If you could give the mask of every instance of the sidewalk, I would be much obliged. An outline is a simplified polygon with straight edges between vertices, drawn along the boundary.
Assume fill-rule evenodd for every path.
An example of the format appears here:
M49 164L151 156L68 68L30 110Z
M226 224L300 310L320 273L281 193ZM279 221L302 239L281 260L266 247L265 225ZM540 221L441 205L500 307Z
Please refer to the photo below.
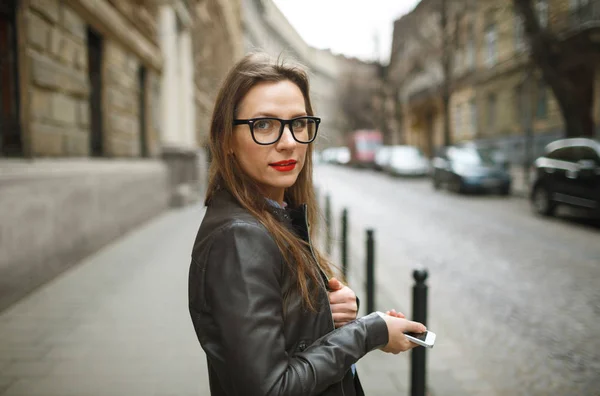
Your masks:
M205 358L194 333L187 309L187 276L191 246L204 211L200 204L164 214L98 252L0 314L0 396L134 396L138 395L173 396L209 396ZM432 396L493 395L469 369L461 370L460 350L440 337L435 348L428 353L428 379ZM359 361L358 367L367 396L409 395L409 354L389 355L376 351ZM398 291L383 283L378 291L378 305L394 307L407 313L410 307L398 305ZM356 274L351 285L358 290L363 282ZM352 254L361 253L353 249Z
M93 255L7 310L0 314L0 396L59 396L122 396L150 395L163 396L209 396L205 359L192 327L187 308L187 277L191 247L203 214L202 206L193 206L164 214Z

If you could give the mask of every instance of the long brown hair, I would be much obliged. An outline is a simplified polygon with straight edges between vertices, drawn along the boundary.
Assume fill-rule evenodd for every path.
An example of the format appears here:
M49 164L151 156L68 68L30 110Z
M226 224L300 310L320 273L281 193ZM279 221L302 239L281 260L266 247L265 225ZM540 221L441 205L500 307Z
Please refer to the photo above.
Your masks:
M317 265L313 259L306 243L276 219L268 209L268 204L257 183L245 173L234 156L230 155L233 145L233 121L236 117L240 103L251 88L259 82L269 82L290 81L299 87L303 95L307 114L314 116L309 94L309 81L307 73L299 66L286 64L279 60L275 61L265 54L249 54L236 64L230 71L223 83L216 100L211 122L210 135L210 149L212 157L209 173L209 180L205 204L209 205L214 193L221 188L227 189L237 201L264 225L276 242L287 264L295 276L304 305L314 311L316 307L313 289L321 281ZM313 164L312 159L313 146L308 144L304 165L294 185L285 190L285 200L292 207L306 202L311 239L315 240L319 213L312 181ZM332 266L314 245L313 251L321 267L328 277L333 275Z

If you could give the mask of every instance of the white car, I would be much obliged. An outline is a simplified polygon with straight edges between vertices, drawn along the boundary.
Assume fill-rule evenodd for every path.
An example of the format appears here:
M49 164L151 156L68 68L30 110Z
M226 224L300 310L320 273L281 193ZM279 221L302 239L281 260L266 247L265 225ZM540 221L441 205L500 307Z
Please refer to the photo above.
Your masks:
M350 159L350 152L348 147L342 146L340 147L330 147L323 150L321 154L321 160L326 163L336 164L340 164L345 165L349 163Z
M430 161L425 156L420 149L414 146L402 145L390 147L389 161L384 169L389 173L393 175L404 176L425 176L430 174Z
M391 151L392 146L381 146L377 151L375 155L375 169L379 170L383 170L388 165L390 157Z

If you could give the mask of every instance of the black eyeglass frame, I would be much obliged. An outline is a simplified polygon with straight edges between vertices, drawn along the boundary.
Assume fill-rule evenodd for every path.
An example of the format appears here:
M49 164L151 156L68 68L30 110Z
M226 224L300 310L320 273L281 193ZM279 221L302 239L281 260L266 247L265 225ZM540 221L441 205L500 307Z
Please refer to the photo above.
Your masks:
M256 144L263 145L271 145L276 143L280 140L283 133L286 125L289 125L289 129L295 141L302 144L309 144L313 142L316 138L321 120L321 118L313 116L300 116L287 120L274 117L263 117L248 119L236 119L233 121L234 125L249 125L250 132L253 139ZM254 134L254 123L262 120L278 120L281 125L278 137L273 142L269 143L264 143L258 142ZM309 141L301 141L297 139L293 130L292 123L299 119L310 119L315 121L315 132L313 138Z

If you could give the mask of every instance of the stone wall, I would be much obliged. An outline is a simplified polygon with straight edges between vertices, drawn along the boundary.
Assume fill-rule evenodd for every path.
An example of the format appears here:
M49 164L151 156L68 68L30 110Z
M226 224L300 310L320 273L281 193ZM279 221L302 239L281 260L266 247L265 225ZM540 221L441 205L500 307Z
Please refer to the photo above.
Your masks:
M139 28L141 22L156 17L156 13L137 0L114 0L118 7L105 0L30 0L19 2L17 18L19 47L20 97L25 158L19 160L0 158L0 305L1 310L114 239L167 209L169 200L169 176L166 165L160 158L161 150L158 137L160 129L160 80L162 60L155 35L155 24L148 23L146 28ZM103 155L108 158L90 158L91 115L88 64L88 26L102 36L102 53L101 76ZM149 158L140 160L140 88L139 71L143 64L146 68L145 91L145 113Z
M165 164L158 161L91 160L81 159L60 161L47 159L33 162L12 160L1 163L0 183L2 187L0 197L0 287L0 311L16 301L35 288L51 279L109 242L163 211L168 206L168 176Z
M46 156L69 157L90 155L90 88L88 72L87 22L63 0L32 0L25 12L27 43L25 50L29 64L30 74L26 80L25 88L28 94L25 109L31 145L28 151L32 157ZM135 157L141 155L140 135L139 102L140 88L138 73L142 64L137 55L127 49L115 39L103 36L103 70L102 74L103 130L104 155L115 157ZM157 72L148 66L146 82L146 116L148 151L153 157L159 154L159 104L155 98L160 95L160 85L156 84Z
M31 155L36 156L86 156L89 151L89 89L87 69L86 25L67 5L55 0L32 0L30 7L26 12L27 54L30 64L29 107L22 110L29 114L29 129L31 137Z
M239 0L208 0L198 4L195 11L192 33L192 43L193 47L196 89L196 119L197 143L202 146L207 144L210 121L215 100L221 83L229 70L243 55L241 24L241 9Z

